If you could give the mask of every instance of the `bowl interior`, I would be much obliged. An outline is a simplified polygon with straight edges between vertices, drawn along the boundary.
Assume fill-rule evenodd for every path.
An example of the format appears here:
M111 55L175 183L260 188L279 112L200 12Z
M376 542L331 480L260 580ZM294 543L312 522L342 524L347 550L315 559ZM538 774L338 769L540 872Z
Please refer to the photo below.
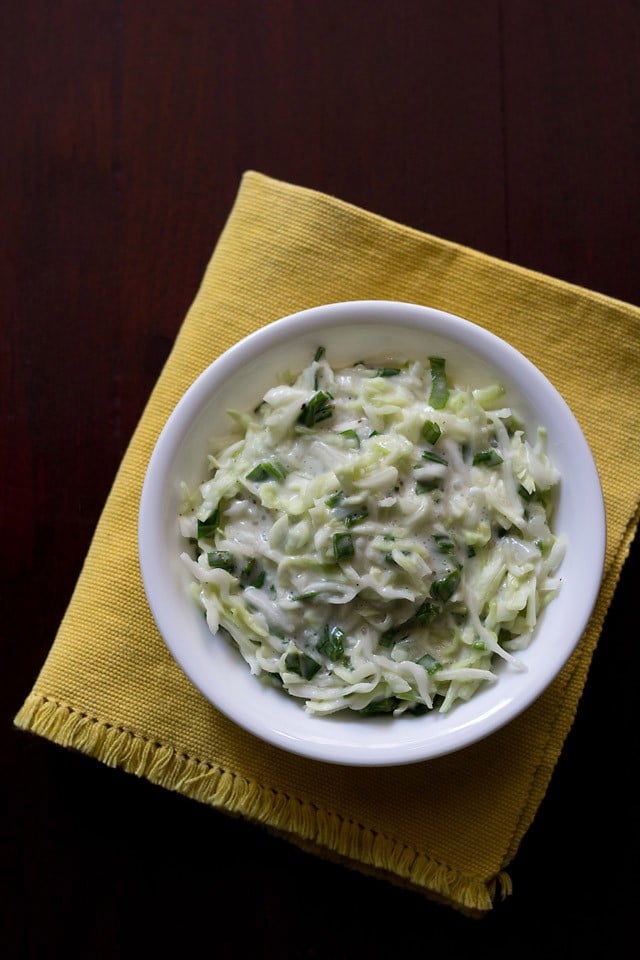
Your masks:
M316 307L273 323L239 343L212 364L187 391L168 420L151 457L141 499L139 523L139 547L142 576L151 610L167 646L188 677L217 708L250 732L279 747L310 758L352 765L391 765L419 761L457 750L497 730L534 702L569 658L588 622L600 584L604 554L605 526L601 488L593 458L578 424L560 394L524 356L482 328L457 317L417 305L370 301ZM505 402L518 411L530 437L540 424L547 427L549 453L562 476L553 530L566 533L569 542L560 573L563 583L560 593L542 614L531 647L517 655L528 667L523 673L500 663L499 679L444 715L434 712L422 716L366 718L343 714L320 718L308 716L298 700L257 681L238 652L223 637L213 636L187 593L189 577L179 558L183 548L177 522L183 481L193 488L206 477L206 456L212 437L229 432L228 408L249 410L259 402L266 389L307 365L319 344L326 348L328 360L335 366L360 360L377 362L440 355L447 359L447 372L453 381L476 386L501 381L507 390Z

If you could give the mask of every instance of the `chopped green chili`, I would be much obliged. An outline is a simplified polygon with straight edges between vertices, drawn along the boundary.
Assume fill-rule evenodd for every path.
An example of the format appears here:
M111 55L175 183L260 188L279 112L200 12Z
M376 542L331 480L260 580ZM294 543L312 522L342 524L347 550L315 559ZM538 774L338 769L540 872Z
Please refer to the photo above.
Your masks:
M352 429L348 429L340 432L340 435L347 439L354 440L359 448L360 445L360 439L356 431Z
M440 553L453 554L455 547L454 541L447 535L436 534L432 536Z
M334 507L342 500L344 495L342 491L338 490L325 499L325 505L330 508Z
M425 600L418 609L415 615L418 625L423 628L429 626L436 618L440 612L440 608L428 600Z
M441 489L441 482L439 478L432 478L427 480L420 480L416 482L415 489L415 493L419 495L433 491L437 489Z
M287 472L283 465L276 459L264 461L259 463L246 475L246 479L256 482L262 482L272 480L276 480L280 481L286 478Z
M431 708L428 707L426 703L420 702L416 702L415 705L408 709L409 714L415 716L420 716L425 714L429 712Z
M312 396L310 400L302 405L297 421L307 427L311 428L317 423L332 416L334 408L331 395L327 392L323 391L319 391Z
M503 463L503 459L494 448L488 448L488 449L480 451L474 454L472 462L474 466L479 465L484 465L488 467L494 467Z
M438 357L430 357L430 371L432 384L429 399L430 405L435 409L443 409L446 405L449 395L445 366L445 359Z
M387 552L384 557L385 561L389 563L396 563L395 559L392 552ZM408 556L410 551L404 549L399 552L404 556Z
M384 647L389 647L398 642L400 627L393 627L395 628L390 628L382 633L379 638L380 645Z
M432 420L426 420L422 427L422 436L430 443L435 444L440 437L442 432L440 426Z
M372 701L360 710L359 713L364 716L371 716L391 713L401 704L397 697L393 696Z
M368 518L368 512L366 509L360 512L355 512L350 514L345 517L343 521L345 526L349 528L362 521Z
M460 581L460 572L457 568L437 578L432 582L431 589L431 597L445 603L452 597L459 585Z
M382 377L391 377L399 375L402 369L394 367L384 367L377 370L377 376Z
M325 350L324 346L318 346L314 355L314 361L317 362L321 361L325 355Z
M426 653L416 661L419 665L424 667L428 674L432 675L442 668L442 664L430 654Z
M256 571L256 558L250 558L241 571L240 577L243 587L252 586L259 589L263 586L266 578L266 574L264 570ZM252 584L251 580L255 574L255 578Z
M219 507L216 508L205 521L197 520L197 539L207 539L213 536L219 524Z
M448 462L446 458L439 454L433 451L426 450L422 452L422 458L426 461L432 462L443 465L448 466Z
M545 503L545 496L544 492L535 487L532 491L528 491L522 484L518 484L517 491L521 498L527 502L539 502L543 504Z
M351 535L345 532L340 532L333 535L333 553L336 560L337 561L353 556L355 552L355 549Z

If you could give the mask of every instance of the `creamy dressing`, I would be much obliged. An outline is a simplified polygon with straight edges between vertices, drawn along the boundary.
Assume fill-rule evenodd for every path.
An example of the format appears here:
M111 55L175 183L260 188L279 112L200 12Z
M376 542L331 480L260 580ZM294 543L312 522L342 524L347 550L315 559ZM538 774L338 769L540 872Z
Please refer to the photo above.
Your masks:
M531 443L497 384L480 390L447 382L443 360L399 361L386 369L361 364L335 371L320 353L292 383L273 386L252 414L233 414L239 432L216 443L210 454L211 476L193 493L187 492L179 527L192 546L182 554L194 581L194 593L212 631L225 630L253 671L303 701L308 712L321 715L347 709L377 714L446 710L496 678L495 660L522 667L512 654L530 643L541 611L561 587L556 574L564 552L564 540L550 531L554 494L560 479L546 452L543 428Z

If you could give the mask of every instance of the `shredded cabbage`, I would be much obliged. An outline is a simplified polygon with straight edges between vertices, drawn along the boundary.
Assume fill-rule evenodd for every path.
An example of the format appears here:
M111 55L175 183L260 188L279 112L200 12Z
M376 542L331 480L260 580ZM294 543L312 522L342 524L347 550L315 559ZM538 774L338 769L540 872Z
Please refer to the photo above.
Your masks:
M322 716L346 709L364 714L446 711L497 678L496 662L506 660L508 669L525 669L515 654L531 643L541 611L560 590L558 572L566 542L550 528L560 478L546 451L544 427L531 444L498 383L477 389L448 382L443 358L397 363L382 368L363 364L333 370L321 348L302 374L269 390L253 413L229 411L236 433L215 442L209 457L210 476L194 492L186 489L179 528L192 547L181 554L192 575L194 598L204 611L209 630L228 634L253 672L303 701L307 712Z

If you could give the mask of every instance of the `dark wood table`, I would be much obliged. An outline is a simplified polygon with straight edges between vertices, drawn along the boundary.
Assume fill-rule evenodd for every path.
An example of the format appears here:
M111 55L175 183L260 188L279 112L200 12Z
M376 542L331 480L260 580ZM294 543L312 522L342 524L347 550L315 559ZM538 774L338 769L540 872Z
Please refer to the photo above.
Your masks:
M629 302L640 305L640 5L629 0L178 0L4 0L0 5L0 225L2 525L2 775L4 796L0 954L6 958L115 958L168 952L182 956L317 958L476 954L625 957L637 910L637 740L638 544L633 549L605 626L578 714L544 802L511 867L514 894L482 921L473 921L398 888L314 858L254 827L14 729L11 721L39 670L64 612L117 467L228 215L242 172L248 168L330 193L407 224Z

